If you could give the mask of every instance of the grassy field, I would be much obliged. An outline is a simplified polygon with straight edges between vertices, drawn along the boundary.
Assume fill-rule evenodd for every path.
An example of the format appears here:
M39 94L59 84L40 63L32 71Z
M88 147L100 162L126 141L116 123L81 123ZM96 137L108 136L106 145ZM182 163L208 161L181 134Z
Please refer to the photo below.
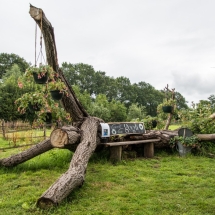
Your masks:
M105 153L99 156L95 154L91 159L88 165L86 179L84 185L70 194L58 207L47 210L42 210L35 207L35 203L41 195L61 174L67 170L72 155L71 151L54 149L46 153L13 168L0 168L0 215L46 214L91 215L119 215L130 214L140 215L144 214L151 215L161 214L163 215L178 214L191 215L210 215L215 214L215 200L214 196L215 184L214 159L202 156L198 156L190 155L186 157L179 157L177 152L167 152L160 150L156 151L154 159L147 159L141 158L126 160L114 165L107 161L107 157ZM23 149L19 148L4 152L0 151L0 158L6 157Z

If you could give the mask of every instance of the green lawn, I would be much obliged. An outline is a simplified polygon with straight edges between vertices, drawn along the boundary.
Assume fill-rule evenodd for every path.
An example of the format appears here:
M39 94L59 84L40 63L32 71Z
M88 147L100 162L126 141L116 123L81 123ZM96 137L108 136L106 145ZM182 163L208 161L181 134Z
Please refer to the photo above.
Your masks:
M99 214L103 215L119 215L130 214L140 215L144 214L151 215L168 215L172 214L197 215L209 215L215 214L215 200L214 196L215 184L214 159L206 157L190 155L186 157L179 157L177 152L167 152L159 150L155 152L155 157L152 159L139 158L131 160L124 160L116 165L109 163L106 156L93 156L88 165L86 179L84 185L73 192L58 207L44 211L35 207L35 203L40 196L62 173L66 171L72 156L72 153L66 150L61 150L55 149L13 168L0 168L0 214L5 215L18 214L22 215L37 214L66 214L95 215ZM5 157L9 155L7 151L5 152L0 152L0 157ZM22 149L15 149L12 153L14 152Z

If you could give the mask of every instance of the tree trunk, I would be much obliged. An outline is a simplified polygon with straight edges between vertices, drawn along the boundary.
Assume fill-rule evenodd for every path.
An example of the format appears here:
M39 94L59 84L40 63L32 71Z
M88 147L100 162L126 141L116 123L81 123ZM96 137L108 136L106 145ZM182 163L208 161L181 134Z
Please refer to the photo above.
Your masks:
M97 131L99 123L98 119L92 117L88 117L81 126L81 130L83 131L82 135L81 142L78 146L74 155L71 161L69 169L62 176L39 198L36 205L42 208L46 208L50 206L56 205L60 202L75 188L82 185L84 182L86 170L89 159L91 155L94 151L97 145L96 143Z
M53 148L53 146L51 144L49 139L47 140L45 140L34 146L18 154L14 155L10 156L12 157L1 159L0 162L0 166L11 167L15 166L22 163L39 155Z
M167 120L166 123L164 130L168 130L169 126L170 125L173 114L171 113L170 112Z

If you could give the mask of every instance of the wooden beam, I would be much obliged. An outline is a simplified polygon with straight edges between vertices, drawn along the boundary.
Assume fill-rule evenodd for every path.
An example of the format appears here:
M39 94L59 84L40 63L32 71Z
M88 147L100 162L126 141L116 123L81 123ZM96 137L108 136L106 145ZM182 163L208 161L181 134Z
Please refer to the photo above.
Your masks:
M147 143L154 142L158 142L161 140L159 139L147 139L149 140L144 140L130 141L119 142L115 142L103 143L104 145L111 146L120 146L125 145L138 144Z

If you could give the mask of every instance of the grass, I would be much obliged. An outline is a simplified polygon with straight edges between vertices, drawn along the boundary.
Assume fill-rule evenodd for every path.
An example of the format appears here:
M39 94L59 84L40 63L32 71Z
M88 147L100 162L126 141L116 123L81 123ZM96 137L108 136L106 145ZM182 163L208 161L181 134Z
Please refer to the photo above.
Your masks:
M170 125L168 129L171 130L175 130L181 127L181 125L177 124L172 124L174 125Z
M125 160L115 165L108 162L106 156L93 156L88 165L86 179L84 185L71 193L58 207L47 210L42 210L35 207L35 203L41 195L60 175L66 171L73 154L67 150L61 150L55 149L13 168L0 168L0 214L4 215L45 214L100 215L120 215L129 214L140 215L144 214L149 215L154 215L158 214L167 215L176 214L193 215L205 215L214 214L215 208L215 200L214 196L215 184L214 159L202 156L197 156L191 155L182 158L175 152L168 153L164 151L156 151L154 159L149 159L139 158L131 160ZM2 157L8 156L7 152L0 152ZM16 148L13 152L21 150Z

